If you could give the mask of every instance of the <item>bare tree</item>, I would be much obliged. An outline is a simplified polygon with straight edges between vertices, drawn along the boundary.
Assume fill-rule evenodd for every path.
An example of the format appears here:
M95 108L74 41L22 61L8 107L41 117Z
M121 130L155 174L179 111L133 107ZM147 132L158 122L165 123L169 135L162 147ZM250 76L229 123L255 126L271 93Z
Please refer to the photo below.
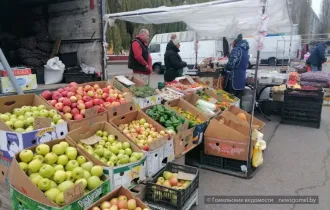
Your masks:
M319 31L320 29L320 33L330 33L330 0L323 0L322 4L321 17L321 21Z

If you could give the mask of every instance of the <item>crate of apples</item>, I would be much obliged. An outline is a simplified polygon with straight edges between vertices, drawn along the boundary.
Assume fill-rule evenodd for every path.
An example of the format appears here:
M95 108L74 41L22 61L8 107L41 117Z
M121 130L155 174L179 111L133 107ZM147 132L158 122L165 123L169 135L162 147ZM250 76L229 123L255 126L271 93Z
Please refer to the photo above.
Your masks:
M162 175L163 176L158 177L157 180L156 184L159 185L175 189L179 189L180 190L185 189L190 185L191 181L189 181L177 179L177 173L172 173L168 171L164 171Z
M118 166L136 162L140 160L144 155L142 152L135 152L133 151L129 142L121 142L116 139L114 135L110 134L106 131L98 130L95 135L101 139L96 144L90 145L79 142L78 145L86 151L97 159L101 161L105 164L109 166Z
M97 188L103 183L105 179L102 166L98 166L87 160L85 156L81 155L75 147L70 146L68 142L57 140L60 142L51 146L45 144L41 144L36 147L35 151L28 149L22 150L18 155L18 163L20 167L26 174L34 185L38 187L45 195L46 197L60 206L65 206L64 192L69 189L74 187L77 184L81 182L84 188L85 194Z
M105 111L104 108L116 107L127 103L125 96L128 93L122 93L114 88L110 85L102 87L97 83L93 85L89 84L81 86L76 83L72 82L67 87L61 88L57 90L52 92L48 90L45 91L40 95L46 100L60 112L69 120L79 120L85 118L86 109L94 107L98 109L98 113Z

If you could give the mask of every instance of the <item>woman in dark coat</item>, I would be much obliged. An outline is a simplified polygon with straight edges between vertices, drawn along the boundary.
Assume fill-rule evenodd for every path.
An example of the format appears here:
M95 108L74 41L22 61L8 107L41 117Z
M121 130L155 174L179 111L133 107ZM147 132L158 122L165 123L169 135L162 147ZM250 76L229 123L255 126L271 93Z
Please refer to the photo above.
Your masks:
M233 45L234 46L231 52L228 62L225 67L226 73L227 71L226 80L226 91L230 93L235 95L236 97L241 98L243 91L245 87L246 79L246 70L248 65L249 59L249 53L248 55L249 46L247 41L243 39L242 35L240 34L234 42Z
M170 41L167 46L165 55L164 56L164 60L166 69L164 74L164 78L165 82L172 82L176 77L183 76L179 74L182 74L183 68L187 66L187 63L182 61L182 60L179 54L180 50L179 51L180 45L180 43L178 39L173 39L175 40Z

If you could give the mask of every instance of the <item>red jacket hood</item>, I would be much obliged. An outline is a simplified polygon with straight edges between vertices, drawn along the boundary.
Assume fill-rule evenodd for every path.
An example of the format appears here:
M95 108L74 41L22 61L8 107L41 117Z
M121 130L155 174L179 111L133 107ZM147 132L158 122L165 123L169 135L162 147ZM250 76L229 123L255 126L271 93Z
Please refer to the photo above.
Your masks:
M139 36L141 35L136 35L136 38L138 38L142 41L141 37ZM148 45L148 42L143 41L145 45Z

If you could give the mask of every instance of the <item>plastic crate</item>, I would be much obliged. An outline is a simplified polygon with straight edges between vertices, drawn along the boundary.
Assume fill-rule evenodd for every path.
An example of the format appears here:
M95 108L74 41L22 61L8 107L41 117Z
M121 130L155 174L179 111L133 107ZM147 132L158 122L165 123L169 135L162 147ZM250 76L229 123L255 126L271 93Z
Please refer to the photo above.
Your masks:
M309 127L316 128L320 128L320 123L321 125L320 121L307 120L295 119L282 117L281 123L284 124L293 125Z
M287 89L284 93L284 101L295 101L308 102L323 103L323 98L324 92L323 94L322 90L299 90L293 89L295 90L289 89Z
M79 83L83 83L92 82L97 80L97 74L86 74L83 72L67 72L69 73L64 73L64 82L66 83L75 82L79 84Z
M168 209L175 209L179 210L183 208L186 202L193 194L197 190L199 186L199 170L198 168L172 163L168 163L165 168L156 175L152 181L147 182L147 193L146 198L148 202L156 203L168 206ZM177 173L180 171L185 173L196 174L195 178L191 182L187 189L179 190L159 185L156 184L158 178L162 175L164 171L169 171L173 173Z
M44 77L44 69L43 67L41 68L32 68L32 73L35 74L36 74L37 82L37 84L45 84Z

